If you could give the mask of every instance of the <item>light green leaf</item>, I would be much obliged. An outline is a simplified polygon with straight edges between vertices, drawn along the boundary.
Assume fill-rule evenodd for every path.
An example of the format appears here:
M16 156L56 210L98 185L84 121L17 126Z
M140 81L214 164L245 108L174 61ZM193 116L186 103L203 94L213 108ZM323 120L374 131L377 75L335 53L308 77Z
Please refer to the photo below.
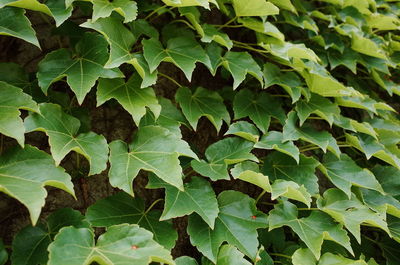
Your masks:
M256 142L254 143L258 142L259 138L259 132L257 128L252 124L248 122L244 121L237 121L239 122L232 123L225 135L229 135L230 134L238 136L243 138L249 141Z
M279 7L279 8L288 10L296 14L297 14L297 10L296 9L293 5L290 0L268 0L272 3Z
M269 180L268 176L266 176L259 172L259 167L257 163L249 161L247 161L236 164L230 171L234 179L239 179L247 182L257 186L268 192L271 192L272 190Z
M339 97L335 98L335 101L338 105L346 107L363 109L371 111L377 114L377 110L385 110L394 111L394 109L390 106L385 103L381 102L378 102L371 98L365 95L363 96L365 97Z
M281 132L275 131L269 131L268 133L262 136L261 140L257 143L256 143L254 147L257 148L261 149L272 150L273 149L286 154L293 157L296 161L298 164L299 162L299 157L300 153L299 150L295 144L291 141L286 141L286 143L283 139L283 135Z
M156 177L151 175L148 182L147 188L165 188L165 198L164 209L160 219L165 220L192 214L195 211L213 230L214 224L219 212L216 196L210 184L205 179L195 176L191 177L191 181L184 184L184 191L181 191L175 187L168 184Z
M217 263L219 265L251 265L251 263L244 258L244 256L238 249L231 245L223 245L220 249L218 254Z
M346 194L338 189L328 189L317 201L317 205L319 209L333 217L338 222L342 224L351 232L360 244L361 239L360 234L360 224L365 223L380 228L390 234L385 218L386 217L373 211L366 206L353 194L352 195L350 201Z
M302 59L306 59L311 61L316 62L320 61L319 57L315 53L314 51L308 48L302 43L298 44L294 44L286 41L284 42L274 39L273 42L266 38L260 38L259 45L271 53L271 54L289 62L293 58Z
M39 85L44 93L46 94L50 85L66 76L68 84L76 95L79 104L81 105L86 95L95 84L96 80L100 77L107 78L112 78L123 77L123 74L117 69L104 69L103 65L105 64L108 56L108 52L107 43L104 38L97 34L90 33L86 33L76 47L76 53L73 57L67 49L60 49L47 54L45 58L39 63L39 69L37 74Z
M192 160L191 165L194 170L200 174L209 178L214 181L221 179L229 179L229 175L227 170L229 165L238 163L244 161L249 160L253 161L258 162L257 157L250 153L253 147L254 143L245 140L240 138L234 137L226 138L215 143L209 146L206 151L205 154L207 161L201 160L202 161Z
M107 168L108 152L108 147L106 139L101 135L96 134L92 132L77 135L80 125L80 121L74 117L71 116L64 113L59 105L47 103L43 103L39 105L41 114L32 114L25 119L25 127L28 132L37 131L45 132L49 138L50 149L57 166L69 152L74 151L84 156L89 161L90 169L89 175L98 174Z
M260 67L250 54L246 52L236 52L228 51L222 59L222 65L231 73L234 80L233 87L234 91L245 79L247 74L249 74L256 78L260 83L263 87L263 75Z
M300 185L295 182L278 179L271 186L272 191L271 194L271 200L275 200L279 197L284 197L298 201L303 203L309 207L310 207L312 201L311 196L307 190L304 185Z
M338 105L332 102L328 99L324 97L320 96L316 94L312 94L310 100L302 100L296 103L296 108L297 114L300 120L300 125L302 125L305 121L311 114L315 114L324 119L332 126L335 116L340 115L340 109Z
M316 265L317 263L317 261L310 249L303 248L299 248L293 253L292 257L292 261L293 265Z
M110 159L111 167L109 173L110 182L112 186L117 187L123 190L133 196L132 182L141 169L155 173L158 177L183 191L182 170L179 161L179 156L186 156L196 158L196 155L190 150L189 145L178 136L172 133L167 129L157 126L146 126L140 128L136 134L132 143L129 145L119 140L115 141L110 144Z
M387 59L387 58L384 51L373 41L372 40L354 32L352 32L351 35L351 48L356 51L360 53L379 58L383 59Z
M62 189L75 197L74 191L70 176L61 168L55 166L51 157L46 153L26 144L24 149L18 148L14 148L3 154L0 158L0 191L5 193L19 201L27 207L29 211L32 224L35 225L39 217L41 210L45 203L47 192L44 186L51 186Z
M223 120L228 124L230 123L230 116L223 102L223 98L219 94L218 92L207 90L199 86L193 94L190 89L186 87L182 87L176 92L175 97L181 108L184 115L189 122L192 127L196 130L198 121L203 116L208 118L208 119L214 126L218 131L220 130Z
M193 258L188 256L181 256L175 259L175 261L176 265L198 265L197 261Z
M347 234L342 225L336 224L332 218L328 215L319 211L312 211L308 217L298 219L298 211L296 206L287 201L280 204L276 205L269 215L269 230L270 230L284 226L288 226L296 233L312 252L317 260L319 260L321 252L322 244L324 240L331 240L343 246L351 253L353 253L350 243L350 239Z
M375 190L380 192L383 194L384 192L381 186L374 176L374 174L367 169L364 169L358 166L349 156L345 154L341 154L339 158L335 156L332 153L328 153L324 156L324 160L322 164L320 164L319 168L329 179L333 184L347 194L350 199L351 197L351 187L354 186Z
M292 99L292 103L298 101L304 88L302 87L302 83L298 75L293 72L286 72L282 71L279 67L271 63L265 63L263 71L265 83L265 88L275 85L279 85L290 95Z
M300 155L300 159L298 164L290 157L282 153L278 152L274 152L269 154L264 162L263 173L269 176L271 180L276 180L281 179L285 180L292 181L300 185L304 185L309 193L313 195L319 193L318 179L315 174L315 170L319 163L318 161L311 157Z
M321 258L318 264L319 265L333 265L337 264L344 265L367 265L367 263L363 260L355 260L346 258L340 255L336 255L331 253L325 253Z
M361 191L363 200L367 206L368 206L375 211L385 216L385 215L390 214L392 215L400 218L400 203L398 200L387 194L383 194L372 190L362 189Z
M125 192L120 192L116 194L100 200L93 204L87 209L86 217L93 227L108 227L125 223L132 224L136 224L152 232L154 237L154 240L163 246L168 249L172 249L174 246L178 236L177 232L173 228L172 223L167 221L159 221L162 211L156 210L146 211L144 202L139 198L133 198Z
M240 17L243 16L264 16L275 15L279 14L279 8L270 2L268 2L265 0L250 0L245 2L240 0L232 0L234 9L235 10L236 16Z
M215 1L216 0L162 0L165 4L170 6L177 7L196 6L201 6L207 9L209 9L210 8L209 3L213 3L213 4L217 5Z
M236 247L242 252L253 260L256 258L258 245L257 234L256 228L267 228L267 217L264 213L257 211L254 200L246 195L236 191L224 191L218 195L218 202L220 211L215 223L213 231L198 215L191 215L189 218L188 231L191 243L198 248L201 253L212 261L216 263L218 250L221 244L225 241Z
M156 69L155 71L151 73L148 65L142 53L136 53L132 55L132 57L129 62L136 70L139 74L143 80L141 86L141 88L145 88L152 85L156 84L158 76L158 72Z
M95 243L94 234L90 229L69 227L61 229L60 233L55 237L55 241L49 246L49 265L67 264L74 265L88 265L94 262L102 264L129 264L146 265L152 262L157 262L169 264L175 264L172 259L171 254L164 248L153 240L153 235L148 231L136 225L130 225L124 224L109 227L107 231L100 236L96 244ZM65 255L65 253L74 253L74 255Z
M242 17L238 19L238 22L242 24L243 26L252 30L256 32L262 33L273 37L281 41L284 41L285 37L283 33L280 32L278 28L271 23L270 22L262 21L258 19L250 17Z
M137 5L135 1L125 0L116 0L112 1L106 0L92 0L93 4L93 22L100 18L105 18L110 16L113 11L118 13L124 17L124 23L126 23L135 20L137 15Z
M229 50L233 47L233 42L232 42L227 34L222 32L218 31L218 29L211 25L207 24L203 24L201 25L202 27L203 35L201 39L202 42L209 43L213 41L214 41L225 47Z
M340 150L337 144L335 139L329 132L325 131L318 131L310 126L304 125L301 127L296 127L297 116L295 112L291 111L289 114L283 129L283 139L284 141L301 139L316 145L320 147L325 153L327 149L336 155L340 155Z
M0 35L6 35L16 37L24 40L40 48L40 45L36 37L35 31L33 29L29 20L24 16L25 12L23 9L11 7L0 8Z
M266 93L262 91L260 94L256 94L246 88L237 92L233 104L235 119L243 118L248 116L264 134L268 131L268 130L272 116L276 118L282 123L284 122L285 118L285 112L284 112L280 101Z
M70 208L61 208L50 215L43 224L41 223L35 227L29 225L18 232L13 241L12 246L13 250L11 258L12 264L16 265L31 264L46 264L48 259L47 247L52 241L54 237L62 227L69 226L73 226L77 228L82 228L84 227L89 228L89 223L84 220L84 216L79 212Z
M122 79L100 79L97 89L97 106L101 105L105 102L113 98L117 100L121 104L124 109L130 113L136 125L139 125L141 119L146 113L146 108L149 108L157 119L161 111L161 107L158 103L154 90L150 87L146 88L139 88L142 81L138 74L133 74L127 82Z
M200 62L207 66L210 66L210 59L199 43L193 38L187 36L183 37L178 37L167 40L167 48L164 48L158 40L153 38L146 40L146 39L142 41L144 56L149 65L150 72L153 72L159 65L162 61L171 62L183 71L187 79L190 81L194 70L196 66L196 62Z
M80 25L82 27L92 29L97 31L102 34L107 41L110 46L110 51L108 60L103 63L105 68L114 68L120 66L121 64L135 60L134 56L130 52L131 48L136 41L136 37L135 37L130 30L123 25L121 21L116 18L109 17L107 18L100 18L95 21L88 21Z
M20 117L20 109L28 110L35 112L39 112L39 109L35 101L33 101L31 97L23 92L23 90L17 87L11 85L4 82L0 81L0 92L1 96L0 101L0 133L12 138L16 139L21 147L25 146L24 145L25 138L24 136L25 130L22 119Z

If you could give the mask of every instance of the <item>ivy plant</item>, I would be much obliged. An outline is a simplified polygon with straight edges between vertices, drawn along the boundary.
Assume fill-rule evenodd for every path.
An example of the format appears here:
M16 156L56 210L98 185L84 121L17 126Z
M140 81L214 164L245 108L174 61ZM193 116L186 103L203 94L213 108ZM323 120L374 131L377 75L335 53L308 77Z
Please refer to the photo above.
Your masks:
M361 265L400 264L400 94L400 0L104 0L0 0L0 193L0 265L176 264L181 265L281 264L304 265L355 264Z

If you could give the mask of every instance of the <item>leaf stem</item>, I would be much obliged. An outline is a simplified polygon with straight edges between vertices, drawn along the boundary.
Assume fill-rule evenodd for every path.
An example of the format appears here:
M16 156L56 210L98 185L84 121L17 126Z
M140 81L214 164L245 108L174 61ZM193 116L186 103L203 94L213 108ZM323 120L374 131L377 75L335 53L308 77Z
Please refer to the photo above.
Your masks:
M0 156L2 154L3 150L4 138L3 134L0 134Z
M183 85L182 85L173 78L167 75L160 72L158 72L159 75L169 80L179 87L183 87Z
M218 27L218 29L221 29L225 27L230 24L237 19L237 16L234 17L227 22L221 26Z
M168 5L165 5L161 6L154 10L147 16L143 19L146 20L147 20L156 13L164 8L168 7L166 6Z
M256 205L262 197L267 191L265 190L263 190L258 196L256 199L255 203L256 201Z
M270 255L274 256L283 257L289 259L293 258L290 256L278 253L267 253Z
M163 198L159 198L161 199L158 199L151 204L146 210L144 213L145 216L158 202L165 200Z
M319 210L321 209L317 208L299 208L296 210L304 211Z

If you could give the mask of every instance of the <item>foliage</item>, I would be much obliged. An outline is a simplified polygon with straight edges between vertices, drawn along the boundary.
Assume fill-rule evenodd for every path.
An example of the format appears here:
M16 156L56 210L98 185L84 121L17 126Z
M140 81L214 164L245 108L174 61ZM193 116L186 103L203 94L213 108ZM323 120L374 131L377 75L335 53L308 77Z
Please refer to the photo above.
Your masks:
M34 50L39 56L23 65L10 62L0 62L0 191L22 203L28 210L31 223L14 234L0 235L0 264L66 264L70 265L103 264L146 264L155 263L184 265L279 264L307 265L348 264L399 264L400 230L400 78L400 0L153 0L0 0L0 42L7 41L22 46L22 57ZM105 174L113 190L107 197L77 209L42 210L56 190L64 190L77 200L87 202L88 191L82 183ZM112 118L129 117L110 129L118 132L112 136L92 122L95 118L107 124L111 110L118 114ZM40 23L45 23L48 32L55 41L50 49L44 31L37 28ZM125 126L130 135L124 137L118 130Z

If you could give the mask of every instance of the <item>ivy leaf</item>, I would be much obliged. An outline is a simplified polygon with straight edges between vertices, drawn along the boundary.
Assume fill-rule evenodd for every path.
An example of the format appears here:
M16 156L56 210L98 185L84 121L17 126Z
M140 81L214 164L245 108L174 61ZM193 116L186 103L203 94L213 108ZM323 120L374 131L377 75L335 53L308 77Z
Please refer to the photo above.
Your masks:
M97 106L99 106L110 99L114 98L122 105L124 109L130 113L136 125L139 125L141 119L146 113L146 107L152 111L156 118L158 117L161 111L161 107L158 103L154 90L150 87L146 88L140 88L142 80L138 74L133 74L127 82L122 79L100 79L97 89Z
M0 8L0 35L6 35L16 37L24 40L40 48L40 45L36 37L35 31L33 29L29 20L25 16L25 10L19 8L9 7Z
M243 89L238 92L235 97L233 104L235 119L243 118L248 116L263 133L267 133L271 119L271 116L277 118L282 124L285 119L285 113L281 105L280 101L263 92L257 95L247 89Z
M125 0L116 0L112 1L106 0L93 0L93 22L100 18L105 18L110 16L113 11L115 11L124 17L124 23L126 23L135 20L137 15L137 5L135 1Z
M350 243L350 239L347 234L342 225L336 224L330 216L324 213L317 211L312 211L308 217L298 219L298 211L296 206L287 201L280 204L276 205L269 215L269 230L270 230L284 226L289 226L301 239L311 251L317 260L319 260L321 253L322 244L324 240L331 240L343 246L351 253L353 253Z
M385 53L374 41L359 34L352 32L351 35L351 47L353 50L366 55L383 59L387 59Z
M80 25L82 27L92 29L97 31L102 34L110 46L110 51L108 60L102 60L103 64L105 68L113 68L118 67L125 62L129 62L134 59L133 55L129 52L136 41L135 37L130 30L123 25L121 21L116 18L109 17L107 18L100 18L95 21L88 21ZM108 55L108 51L106 54Z
M65 264L77 264L88 265L95 261L101 264L131 264L146 265L152 262L157 262L169 264L174 264L170 253L152 239L153 235L148 231L136 225L131 225L123 224L109 227L106 233L100 236L95 245L94 234L90 229L69 227L63 228L49 247L50 256L48 265ZM66 256L65 253L74 253L74 255Z
M284 34L281 33L278 28L271 23L269 22L264 21L260 21L259 19L248 17L240 17L238 20L239 24L240 23L245 27L257 32L265 34L273 37L283 42L285 38Z
M234 91L245 79L247 74L249 74L256 78L260 83L263 87L263 75L260 67L250 54L246 52L238 52L228 51L225 55L221 60L222 65L231 73L234 80L233 87Z
M292 261L293 265L316 265L317 263L317 261L312 251L308 248L299 248L293 253L292 257Z
M396 168L400 169L400 156L393 153L371 136L363 134L352 135L346 133L346 141L351 145L359 150L364 153L367 159L369 159L373 156L378 158L396 167Z
M385 192L394 197L399 197L400 193L400 170L394 167L388 166L376 165L372 170L374 174L382 186Z
M254 143L258 142L259 138L259 132L257 128L252 124L248 122L244 121L237 121L239 122L232 123L225 135L229 135L230 134L238 136L243 138L249 141L256 142Z
M220 130L223 120L228 124L230 123L230 116L223 102L223 98L219 94L218 92L212 91L199 87L196 90L193 94L189 88L185 87L181 87L175 94L176 101L179 103L183 113L189 122L192 127L196 130L198 121L203 116L207 117L217 130L218 131Z
M31 97L23 92L23 90L17 87L11 85L4 82L0 81L0 93L2 96L0 99L0 133L13 138L17 140L20 146L23 147L25 138L24 136L25 130L22 119L20 117L20 109L28 110L35 112L39 112L39 109L35 101L33 101Z
M383 215L391 214L392 215L400 218L400 202L396 199L389 195L380 193L372 190L362 189L361 192L363 200L367 206L368 206L375 211L382 214Z
M0 239L0 264L2 265L6 264L6 263L8 259L8 255L7 251L5 247L2 239Z
M148 65L142 53L136 53L132 55L132 57L129 62L136 70L139 74L143 80L141 86L139 87L144 88L156 84L158 76L158 72L156 69L155 71L151 73Z
M301 95L302 89L302 83L298 75L293 72L289 72L285 73L280 68L273 64L268 63L264 65L263 71L265 82L265 88L275 85L279 85L290 95L292 99L292 103L298 101Z
M161 112L158 118L155 117L153 112L147 111L146 115L141 119L140 127L151 125L158 125L167 129L171 132L179 136L181 136L180 126L183 124L187 126L187 121L183 115L170 100L162 97L159 98L159 103L161 106Z
M361 239L360 234L360 224L365 223L380 228L390 234L387 224L385 220L385 216L382 215L373 211L366 206L353 194L352 195L350 200L345 193L337 189L329 189L324 192L323 196L317 200L317 205L319 209L333 217L338 222L345 225L345 226L355 237L360 244Z
M215 1L216 0L161 0L167 5L177 7L196 6L201 6L207 9L209 9L209 3L213 3L217 5Z
M314 53L314 51L308 48L302 43L298 44L294 44L286 41L284 42L275 39L272 43L269 39L265 39L265 35L264 38L260 37L259 45L268 51L273 55L278 57L288 62L292 59L306 59L311 61L316 62L320 61L319 57Z
M219 251L217 260L217 264L222 265L251 265L251 263L244 258L244 256L238 249L231 245L226 245L226 244L221 247Z
M233 0L233 6L237 17L246 16L264 16L275 15L279 14L279 8L270 2L268 2L264 0L250 0L246 2L244 2L240 0Z
M203 160L199 161L195 160L192 160L191 165L194 170L200 174L209 178L214 181L221 179L229 179L229 175L227 170L229 165L241 162L246 160L250 160L258 162L257 157L250 153L253 147L254 143L247 141L243 139L234 137L235 138L226 138L215 143L209 146L206 151L205 155L207 162Z
M366 95L363 96L365 97L340 97L335 99L335 101L338 105L346 107L356 108L363 109L371 111L377 114L377 110L385 110L394 111L394 109L390 106L382 102L378 102L374 100Z
M99 227L108 227L125 223L132 224L136 224L152 232L154 236L154 240L163 246L168 249L172 249L174 246L178 236L177 232L173 228L171 222L165 221L159 221L162 212L158 210L153 210L149 211L145 209L145 205L141 198L135 198L124 192L120 192L118 193L98 201L92 205L87 209L86 216L87 220L91 223L92 226Z
M190 81L194 70L196 66L196 62L200 62L207 66L210 66L210 59L199 43L193 38L187 36L183 37L178 37L168 40L167 44L167 48L164 48L158 40L154 38L142 41L144 56L149 66L151 72L153 72L159 65L162 61L171 62L183 71L187 79Z
M13 250L11 258L13 264L17 265L24 264L46 264L48 259L47 247L52 241L54 237L62 227L71 226L78 228L82 228L84 227L89 228L89 224L85 221L83 216L77 211L70 208L62 208L52 213L45 222L40 224L36 227L28 226L19 231L15 237L12 246Z
M270 2L278 6L279 8L288 10L296 14L297 14L297 11L295 7L291 2L290 0L270 0Z
M216 263L218 250L221 244L226 241L230 244L235 246L242 252L253 260L255 260L257 253L258 242L256 229L267 227L267 217L264 213L257 211L254 200L246 195L239 192L230 190L220 193L218 197L218 202L220 211L215 223L213 231L199 216L195 215L190 216L187 230L190 236L190 240L193 245L197 247L199 251L212 261Z
M340 255L336 255L331 253L325 253L321 258L318 264L319 265L329 265L333 264L350 265L367 265L367 263L363 260L355 260L346 258Z
M277 131L269 131L267 134L263 135L260 141L256 143L254 147L257 148L261 149L272 150L273 149L286 154L292 157L296 160L297 163L299 163L299 157L300 153L299 150L295 144L291 141L284 141L282 133Z
M341 154L340 158L337 157L330 153L329 153L324 156L324 160L322 164L320 164L319 168L330 180L333 184L347 194L350 199L351 197L351 188L353 185L356 186L374 190L384 193L383 189L379 183L376 179L373 173L366 169L360 168L349 156L345 154Z
M300 159L298 164L290 157L282 153L278 152L274 152L269 154L264 162L263 173L268 176L273 180L283 179L284 180L292 181L300 185L304 185L309 193L313 194L317 194L319 189L318 183L318 179L315 174L315 170L319 163L318 161L311 157L307 157L303 155L300 155Z
M202 35L201 41L207 43L214 41L224 46L229 50L233 47L233 43L227 34L222 32L218 31L218 29L211 25L207 24L203 24L201 25L203 34Z
M25 127L28 132L37 131L45 132L49 138L49 142L52 155L57 165L59 165L62 160L69 152L74 151L84 156L89 161L90 167L89 175L98 174L107 168L108 152L108 147L106 139L101 135L96 134L92 132L77 135L80 125L80 121L74 117L71 116L64 113L59 105L47 103L43 103L39 105L41 114L31 114L25 120Z
M342 65L346 67L350 70L355 74L356 74L357 68L357 62L360 58L358 53L353 51L350 49L344 49L343 53L341 53L337 51L330 50L328 53L328 57L331 69L332 70L336 68L337 66Z
M28 208L32 224L35 225L39 217L41 209L44 205L47 192L44 186L52 186L62 189L75 197L73 186L70 177L63 169L54 166L54 162L48 154L31 146L26 145L24 149L18 148L14 148L3 154L0 158L0 191L1 191L18 200Z
M257 164L249 161L246 161L236 165L231 171L232 176L236 179L240 179L247 182L255 185L270 193L271 193L271 200L274 200L281 196L285 197L302 202L309 207L311 202L311 196L306 190L304 186L300 186L296 183L292 181L276 180L271 186L268 177L259 172L259 168Z
M332 102L328 99L324 97L320 96L316 94L312 94L309 101L304 100L300 100L300 101L296 103L296 108L297 114L300 120L300 127L304 122L311 114L315 114L324 119L332 126L335 116L340 115L340 109L338 105Z
M108 55L107 42L99 35L91 33L86 33L76 47L77 54L72 58L70 52L65 49L61 49L47 54L45 58L39 63L39 69L37 75L39 85L44 93L47 93L49 86L53 83L61 79L65 76L67 77L67 82L76 95L79 104L81 105L86 95L95 84L96 80L100 77L107 78L112 78L123 77L123 74L117 69L104 69L103 66L107 60Z
M110 182L112 186L117 187L123 190L133 196L132 182L141 169L155 173L159 177L166 182L183 191L182 170L179 163L179 156L186 156L196 158L196 156L190 149L187 143L178 136L172 133L167 129L157 126L146 126L140 128L136 134L132 143L128 145L120 140L114 141L110 144L110 160L111 166L109 174Z
M337 144L336 140L329 132L325 131L318 131L313 128L309 126L302 126L301 128L296 126L297 116L295 112L291 111L289 114L283 129L283 139L284 141L301 139L305 141L309 142L318 146L325 152L328 150L332 152L336 155L340 155L340 150Z
M164 188L166 193L165 198L164 209L160 219L165 220L192 214L195 211L213 230L215 221L219 211L216 196L211 186L207 181L200 177L192 176L190 182L184 184L184 191L181 191L175 187L168 184L154 176L150 176L149 182L146 188Z

